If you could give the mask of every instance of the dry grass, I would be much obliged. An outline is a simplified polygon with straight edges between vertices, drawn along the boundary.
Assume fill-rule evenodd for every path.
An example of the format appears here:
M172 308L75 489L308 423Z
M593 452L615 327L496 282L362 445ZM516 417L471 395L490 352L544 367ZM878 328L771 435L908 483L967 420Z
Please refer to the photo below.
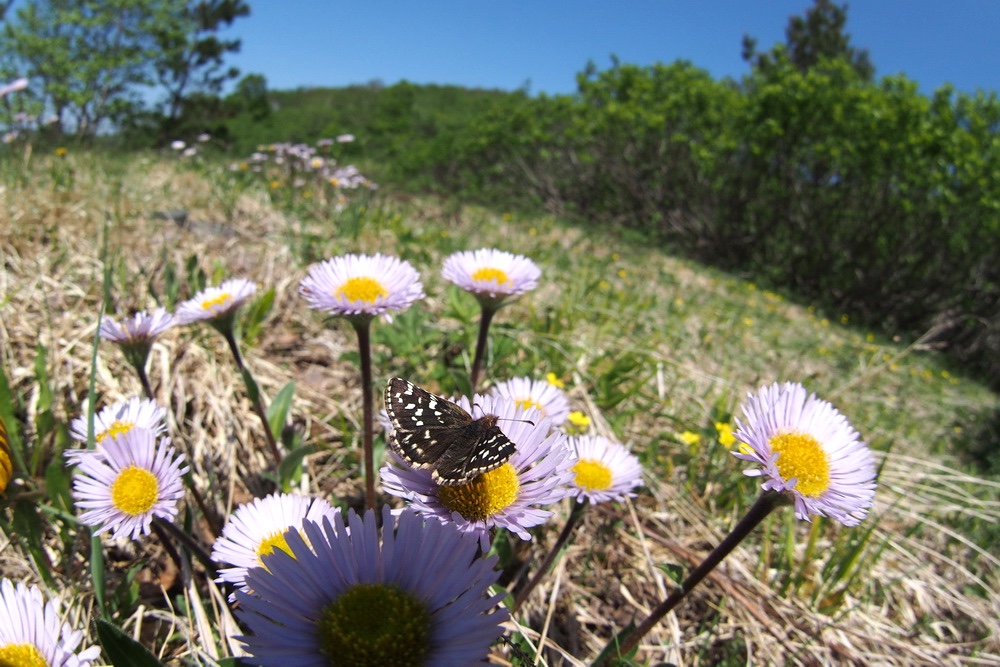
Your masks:
M37 344L46 347L55 416L65 424L84 410L103 272L100 241L107 221L114 283L112 310L120 314L153 306L146 284L161 286L167 263L179 268L193 254L205 270L246 277L276 289L277 298L266 328L246 357L266 396L295 379L294 426L322 450L308 458L302 488L356 506L362 497L357 462L360 403L356 368L340 358L355 345L350 329L325 323L304 307L294 290L304 271L284 240L291 221L253 191L240 198L231 235L157 219L152 212L184 206L195 221L222 219L205 180L154 158L132 158L118 176L87 164L87 156L70 157L77 162L74 187L57 191L44 184L45 169L35 167L37 182L0 191L0 306L3 365L33 424L39 395L34 368ZM873 518L878 520L864 554L874 562L830 614L809 604L809 591L823 585L812 571L798 594L775 591L781 573L759 566L762 542L745 543L642 643L641 662L686 665L733 664L1000 665L1000 603L997 556L955 530L956 518L975 518L990 526L1000 520L1000 485L958 471L949 457L928 458L928 442L899 443L886 459ZM650 369L625 407L633 416L614 423L618 437L640 444L711 416L713 408L776 374L811 378L820 394L845 387L830 371L839 362L807 352L856 338L825 329L807 309L762 294L753 307L737 294L742 319L776 314L784 333L809 326L814 346L783 355L774 336L748 325L737 338L720 339L727 326L698 311L711 295L727 294L734 288L717 274L628 245L612 248L580 231L540 223L531 243L555 254L621 255L636 270L622 277L609 276L624 293L666 289L657 302L682 324L649 347L647 330L629 331L600 322L601 308L619 324L624 316L582 285L562 285L587 315L576 321L564 354L579 382L571 397L582 406L603 354L633 350L648 356ZM679 470L649 472L646 488L633 504L591 510L561 562L511 625L523 633L526 645L540 646L539 665L578 665L595 655L618 628L643 617L672 586L659 565L695 566L737 518L712 511L711 494L685 490ZM210 330L174 329L155 343L149 372L160 404L170 407L170 432L192 462L197 484L220 519L235 505L271 490L263 475L273 472L247 399L220 337ZM153 545L117 545L109 553L109 569L118 573L137 558L148 558L141 606L118 622L136 636L164 638L164 657L177 662L222 655L234 647L208 638L235 626L215 588L177 575ZM923 419L941 418L906 390L907 374L878 373L880 386L859 366L850 377L863 378L870 398L852 404L854 423L884 441L909 440L915 434L884 426L878 415L902 405ZM469 245L513 237L518 224L474 212L444 220L429 206L408 214L415 225L439 229ZM98 407L139 394L142 389L117 351L102 345L96 375ZM5 577L34 580L28 561L0 526L0 569ZM350 250L401 253L398 240L384 228L365 231ZM558 520L533 543L513 545L518 559L538 560L558 531ZM55 575L88 606L83 562ZM173 607L178 595L209 616L186 616ZM314 225L312 231L329 236L329 252L344 250L334 230ZM551 304L562 298L551 284L534 296L538 303ZM750 348L740 364L729 361L732 344ZM512 648L500 646L492 662L509 665ZM924 433L950 433L952 424L925 424ZM882 355L892 344L879 344L871 364L888 366ZM972 400L969 393L943 396L944 405ZM540 335L526 334L527 344L556 345ZM819 549L831 549L836 531L826 531ZM720 484L739 476L727 463ZM201 526L201 538L211 540L211 527ZM441 285L428 275L428 294ZM426 308L441 307L432 295Z

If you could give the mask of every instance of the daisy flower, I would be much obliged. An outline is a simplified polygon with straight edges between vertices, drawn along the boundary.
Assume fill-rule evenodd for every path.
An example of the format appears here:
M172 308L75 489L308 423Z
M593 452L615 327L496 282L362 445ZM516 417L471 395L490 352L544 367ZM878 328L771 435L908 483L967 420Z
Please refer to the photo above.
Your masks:
M309 307L334 315L341 315L366 321L378 316L389 317L392 312L404 310L424 295L418 272L407 262L392 256L377 254L372 256L349 254L326 260L311 267L299 287L300 294L307 300Z
M572 488L572 492L579 501L589 500L591 504L613 501L621 501L628 497L636 497L632 490L641 484L642 467L637 457L629 452L623 445L602 436L581 436L570 439L569 446L574 455Z
M83 640L83 632L72 628L69 624L60 624L60 612L52 601L45 601L37 585L29 587L22 583L15 584L8 579L2 579L0 583L0 665L8 666L87 667L100 656L100 648L95 646L78 653L74 652Z
M762 489L785 494L793 501L797 518L807 520L814 515L828 516L848 526L856 525L865 518L874 498L876 469L871 451L841 413L829 403L807 393L802 385L795 383L775 383L749 395L742 407L747 422L737 419L736 439L747 446L732 453L738 458L755 463L759 466L743 472L747 475L764 477Z
M539 267L532 261L526 257L495 249L481 249L473 251L466 251L455 253L446 258L443 265L442 274L444 278L476 296L484 307L497 308L507 299L521 294L535 288L541 275Z
M77 465L74 475L73 495L77 506L85 511L79 517L82 522L97 529L97 535L111 529L113 537L126 536L134 540L141 534L148 534L154 516L171 521L178 511L177 504L184 492L181 477L189 468L182 465L185 456L176 454L167 437L158 441L155 431L134 428L126 432L103 440L95 449L76 453L68 459Z
M130 345L149 344L157 336L163 333L173 325L173 316L161 307L157 307L151 314L141 310L130 319L125 319L120 323L109 316L104 317L100 326L99 333L100 337L123 346Z
M559 501L568 493L567 485L572 479L570 451L565 446L566 435L552 429L549 421L534 409L522 410L509 398L476 394L472 405L467 397L455 401L475 418L489 413L498 417L504 433L516 446L515 452L503 466L478 476L468 484L453 486L441 486L435 483L430 471L412 468L390 451L394 465L386 464L381 471L383 490L406 500L415 511L438 518L442 522L456 525L461 531L478 535L485 551L488 547L490 530L496 528L507 529L526 541L532 538L527 528L544 523L553 513L540 508Z
M175 324L182 325L203 321L207 321L214 326L231 326L237 310L256 293L257 285L253 282L243 278L225 280L219 286L209 287L199 292L192 298L178 305L175 314Z
M216 582L227 582L246 590L245 580L248 569L262 565L261 558L277 549L290 552L284 535L291 527L301 531L304 520L320 522L325 515L331 517L340 510L334 508L324 499L298 495L275 493L240 506L228 519L219 538L214 542L211 558L218 563L233 566L220 569Z
M289 531L287 538L290 554L280 550L265 558L265 567L252 568L246 580L253 593L237 591L238 615L252 634L241 638L252 657L243 659L251 664L290 667L327 667L332 664L357 665L434 665L438 667L461 667L485 662L491 644L503 633L500 625L509 615L497 606L504 595L490 595L489 588L497 581L496 558L477 558L477 541L435 521L427 521L407 509L400 514L394 533L392 512L384 507L382 514L382 540L378 535L373 509L362 518L350 511L346 523L339 513L321 523L305 522L302 533Z
M104 408L94 416L94 424L95 442L100 443L108 436L114 437L136 428L148 430L160 435L166 431L165 419L167 410L149 399L134 397L126 401L113 404ZM88 442L88 424L86 414L71 421L70 433L73 438L81 442ZM69 452L67 456L76 454ZM77 454L81 450L74 450Z
M569 401L559 387L546 380L534 380L526 378L515 378L497 384L489 392L496 396L501 396L511 399L522 409L535 408L551 421L553 427L560 427L566 420L570 412Z

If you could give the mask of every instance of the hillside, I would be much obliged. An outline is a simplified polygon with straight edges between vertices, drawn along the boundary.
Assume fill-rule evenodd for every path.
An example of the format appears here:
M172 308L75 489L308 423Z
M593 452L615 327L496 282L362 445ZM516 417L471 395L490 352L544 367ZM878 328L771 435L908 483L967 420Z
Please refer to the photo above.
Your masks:
M20 470L0 508L4 576L39 582L38 547L52 560L50 588L74 599L76 613L89 618L98 604L86 565L90 540L56 489L69 487L61 465L69 422L86 410L141 394L142 388L120 351L96 338L101 304L116 317L190 298L201 280L247 277L273 293L273 304L244 323L244 355L265 397L272 399L290 382L295 383L287 427L316 449L305 456L294 486L345 508L362 506L357 338L349 325L307 309L296 289L311 263L346 253L386 253L408 260L420 271L427 298L393 320L372 323L376 388L398 374L447 395L459 392L471 362L480 312L473 300L440 277L443 257L459 251L493 246L532 258L543 270L539 287L498 312L491 334L486 384L517 376L561 378L572 407L590 417L591 431L625 443L644 465L643 486L634 500L590 506L558 566L506 626L509 642L494 646L492 664L528 664L538 645L541 665L587 665L619 629L642 617L723 537L754 499L758 486L719 442L718 423L730 423L746 394L774 381L796 381L837 406L875 451L880 469L875 505L864 524L850 529L828 520L796 522L789 512L764 522L641 646L637 664L998 664L1000 657L999 481L976 474L965 457L1000 406L1000 397L919 341L905 346L836 313L667 252L639 233L575 226L553 215L525 215L423 196L351 195L345 207L318 206L319 194L242 176L211 160L187 163L163 154L121 156L71 152L66 156L34 155L26 167L6 165L0 198L2 364L11 392L0 407L22 439L31 470ZM148 371L158 403L167 407L169 434L184 452L209 513L224 518L233 506L273 491L276 473L242 382L221 336L208 327L173 328L154 343ZM157 539L104 541L113 621L174 664L230 655L238 633L221 589L209 582L200 564L178 573ZM515 591L555 539L571 508L564 500L529 542L500 534L494 543L506 587ZM320 134L354 131L329 111L345 105L334 93L302 91L286 98L315 111ZM185 518L197 543L209 548L212 523L188 502ZM181 225L162 212L185 210ZM30 535L9 526L36 525ZM303 121L302 138L317 129Z

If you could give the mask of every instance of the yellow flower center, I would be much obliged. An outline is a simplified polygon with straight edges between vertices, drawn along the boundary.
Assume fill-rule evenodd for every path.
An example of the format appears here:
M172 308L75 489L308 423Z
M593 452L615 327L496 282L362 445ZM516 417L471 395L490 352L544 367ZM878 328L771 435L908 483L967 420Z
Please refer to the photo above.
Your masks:
M121 511L131 516L138 516L150 510L159 498L159 484L157 478L149 470L132 465L120 472L111 489L111 496L114 506Z
M378 298L388 296L388 292L382 284L373 278L367 277L354 277L349 279L340 287L335 296L342 297L349 301L354 302L360 301L370 304L374 303Z
M48 667L50 666L36 646L28 643L21 644L8 644L0 647L0 667Z
M507 274L503 271L499 269L490 267L484 267L475 271L472 275L472 279L477 282L481 281L494 282L499 285L506 284L510 280Z
M134 426L134 422L116 420L102 432L95 436L96 441L100 442L107 437L115 438L119 435L129 432Z
M572 467L572 471L576 474L575 483L579 488L590 491L599 490L606 490L610 488L612 484L613 476L611 469L603 462L595 459L585 458L580 460Z
M210 310L214 307L223 305L232 298L230 293L224 292L213 298L206 299L202 301L201 306L203 310Z
M258 545L256 550L258 561L263 565L262 557L270 555L277 549L282 551L294 557L294 554L286 541L285 534L289 530L286 528L274 532L262 539Z
M455 486L441 486L438 490L439 498L448 509L459 512L462 516L471 521L485 520L508 507L517 499L519 491L519 483L516 471L510 463L505 463L503 466L480 475L467 484Z
M321 652L326 658L326 665L350 665L354 667L380 667L384 665L403 667L420 667L427 664L427 658L431 648L432 624L431 615L426 603L395 585L382 583L365 583L353 585L324 607L317 622Z
M537 409L544 416L545 414L545 410L542 404L529 397L522 399L515 400L516 406L524 410L531 408Z
M771 450L780 454L777 460L778 471L784 481L795 477L798 481L795 490L805 497L818 497L829 488L830 470L829 460L826 453L818 441L812 435L796 432L778 434L770 439Z

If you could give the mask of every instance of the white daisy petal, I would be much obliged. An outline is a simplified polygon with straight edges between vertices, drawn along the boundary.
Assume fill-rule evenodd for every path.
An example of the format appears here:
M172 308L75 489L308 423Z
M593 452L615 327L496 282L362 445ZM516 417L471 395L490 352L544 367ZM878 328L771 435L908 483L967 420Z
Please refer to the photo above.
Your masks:
M507 299L524 293L535 288L541 275L539 267L531 260L523 256L495 249L481 249L473 251L456 252L445 259L442 270L442 277L473 294L485 305L495 308Z
M289 494L275 493L240 506L228 519L219 538L215 541L212 551L212 559L221 564L227 564L232 567L220 568L217 581L230 583L240 588L246 589L245 580L248 569L261 566L261 556L272 552L274 548L283 548L282 537L291 527L301 530L304 520L320 522L326 516L331 517L340 510L333 507L325 499Z
M93 450L71 452L66 455L77 467L73 475L73 497L78 508L84 510L79 517L82 522L97 529L97 534L110 530L113 537L126 536L134 540L142 534L149 534L154 516L171 522L178 512L177 504L184 494L182 476L189 469L183 465L184 456L176 454L167 437L157 441L157 433L146 429L134 428L126 432L106 438Z
M876 469L872 453L843 415L829 403L819 399L797 383L775 383L749 395L742 408L747 423L737 419L736 438L746 446L733 453L737 458L756 463L758 468L743 472L750 476L764 476L763 489L787 494L794 501L796 517L807 520L814 515L828 516L846 525L855 525L865 518L874 498Z
M377 254L372 256L348 254L330 259L312 266L307 275L300 283L299 292L307 300L309 307L335 315L366 318L378 316L388 316L393 312L404 310L414 302L424 297L423 288L416 270L407 262L391 256Z
M37 585L29 587L22 583L15 584L8 579L1 579L0 584L0 664L8 665L31 664L43 664L49 667L88 667L100 657L100 647L94 647L75 653L83 638L83 632L61 623L59 611L53 601L45 601Z
M573 493L579 501L589 500L593 504L600 502L619 501L636 495L630 490L642 484L642 467L637 457L629 452L623 445L602 436L584 435L570 439L568 445L573 454Z
M570 404L564 393L557 387L545 380L533 380L526 377L512 379L499 383L490 389L490 394L507 397L523 408L534 407L550 420L554 428L561 427L568 417L570 412Z
M253 282L243 278L228 279L216 287L209 287L199 292L192 298L178 305L175 314L175 323L181 325L204 321L212 321L232 316L236 310L255 294L258 286Z

